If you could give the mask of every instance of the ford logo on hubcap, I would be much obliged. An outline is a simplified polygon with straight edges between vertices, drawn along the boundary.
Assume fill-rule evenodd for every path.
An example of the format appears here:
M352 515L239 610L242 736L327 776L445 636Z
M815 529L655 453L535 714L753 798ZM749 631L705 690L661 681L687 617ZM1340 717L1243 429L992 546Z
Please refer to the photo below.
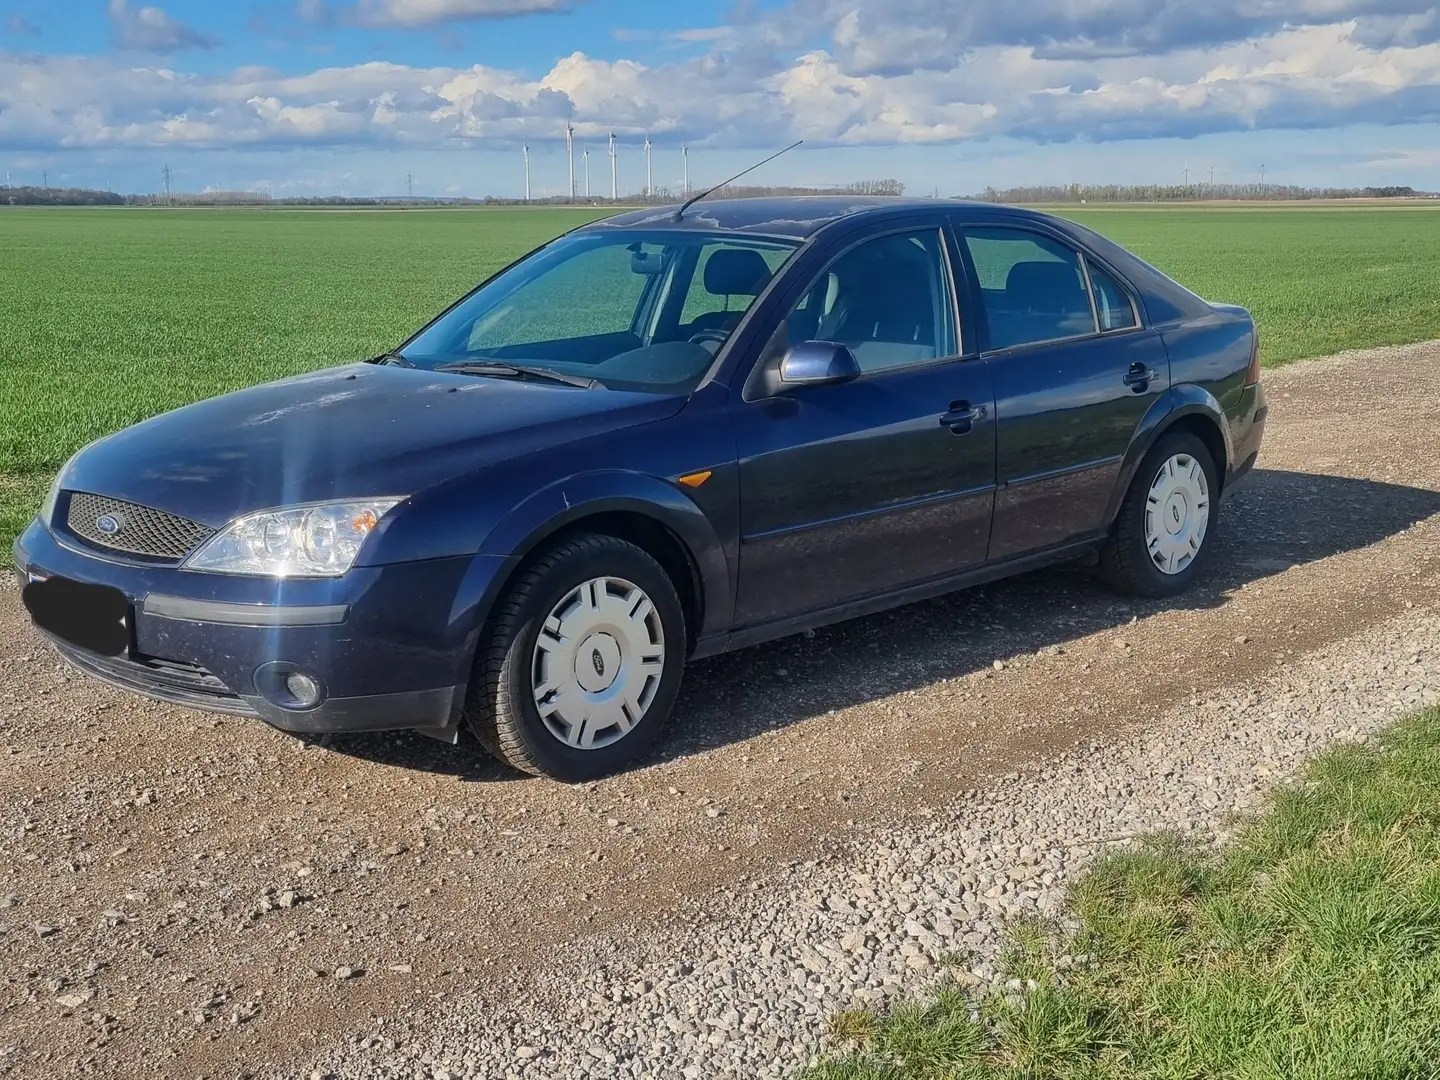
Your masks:
M600 652L597 650L592 650L592 663L597 675L603 677L605 673L605 664Z
M97 518L95 524L98 531L104 535L108 536L112 536L118 533L121 529L122 525L120 520L116 517L108 513Z

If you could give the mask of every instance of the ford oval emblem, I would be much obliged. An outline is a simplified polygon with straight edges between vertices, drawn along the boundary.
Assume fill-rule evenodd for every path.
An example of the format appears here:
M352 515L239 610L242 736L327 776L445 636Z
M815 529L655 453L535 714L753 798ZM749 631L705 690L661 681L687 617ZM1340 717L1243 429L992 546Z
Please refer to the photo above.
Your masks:
M597 675L603 677L605 673L605 665L604 660L601 654L598 650L592 650L592 663Z
M95 526L100 533L107 536L113 536L121 530L121 523L119 519L109 513L96 518Z

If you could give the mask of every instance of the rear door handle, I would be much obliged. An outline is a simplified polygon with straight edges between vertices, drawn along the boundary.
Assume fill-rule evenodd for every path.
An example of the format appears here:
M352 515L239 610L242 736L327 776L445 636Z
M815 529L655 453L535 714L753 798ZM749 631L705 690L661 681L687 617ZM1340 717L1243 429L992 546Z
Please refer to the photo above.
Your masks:
M957 400L950 403L948 411L939 418L939 423L956 435L968 434L976 421L983 420L986 415L986 407L982 405L973 406L966 400Z
M1124 383L1138 393L1148 389L1150 382L1159 378L1161 373L1138 362L1131 364L1123 379Z

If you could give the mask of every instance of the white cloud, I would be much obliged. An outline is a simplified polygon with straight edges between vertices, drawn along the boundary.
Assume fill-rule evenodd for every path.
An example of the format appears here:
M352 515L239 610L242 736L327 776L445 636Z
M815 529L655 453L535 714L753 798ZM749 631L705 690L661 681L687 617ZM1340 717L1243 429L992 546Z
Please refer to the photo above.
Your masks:
M217 40L202 34L180 21L175 19L158 6L148 5L132 8L126 0L110 0L108 7L112 39L120 48L157 53L167 53L192 48L211 48L218 44Z
M933 0L845 0L849 4L808 47L794 47L783 18L737 28L704 53L655 64L569 53L539 77L483 66L422 68L378 61L290 75L250 66L219 75L189 73L162 66L125 66L105 58L0 53L0 142L29 149L192 145L196 146L443 147L562 138L565 117L573 116L580 137L651 135L713 146L769 147L798 136L822 145L943 144L976 137L1011 136L1040 142L1182 136L1251 129L1301 129L1440 120L1440 47L1426 17L1396 12L1325 22L1317 20L1343 0L1256 0L1258 10L1306 16L1296 24L1228 43L1177 44L1161 52L1115 50L1102 56L1014 41L969 46L942 63L938 52L926 65L891 69L877 49L924 48L924 35L912 36L896 23L892 38L866 30L903 4L922 5ZM1159 0L1098 0L1095 8L1143 7ZM1036 0L1078 10L1082 0ZM1383 0L1358 0L1378 12ZM432 10L456 0L427 0Z
M423 27L447 22L518 15L561 10L572 6L581 0L357 0L353 3L327 3L323 0L298 0L297 13L306 20L352 22L367 26Z
M948 70L970 50L1006 45L1031 47L1039 57L1099 59L1135 55L1153 56L1187 48L1212 47L1269 36L1287 29L1327 25L1359 18L1379 30L1390 24L1411 35L1410 43L1435 39L1434 0L1169 0L1027 0L1023 3L957 3L952 0L798 0L766 18L773 34L786 41L826 27L834 47L852 71L896 73L922 68Z

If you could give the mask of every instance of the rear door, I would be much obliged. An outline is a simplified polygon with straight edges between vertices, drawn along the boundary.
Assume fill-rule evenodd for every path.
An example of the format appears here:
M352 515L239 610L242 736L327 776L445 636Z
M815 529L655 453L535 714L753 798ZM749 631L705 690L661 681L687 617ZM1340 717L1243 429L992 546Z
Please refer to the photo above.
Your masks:
M1080 539L1102 530L1105 509L1131 439L1154 399L1169 388L1169 365L1159 333L1143 327L1139 303L1117 275L1055 233L1027 224L979 225L957 221L977 318L982 324L983 352L993 380L996 413L997 489L988 559L998 561Z
M958 319L951 249L943 219L933 218L923 225L891 226L845 247L796 289L759 360L763 365L802 340L843 341L855 355L864 374L849 383L801 388L780 397L737 400L733 409L738 444L741 496L741 537L737 622L747 627L782 620L977 566L985 560L994 488L995 440L989 375Z

